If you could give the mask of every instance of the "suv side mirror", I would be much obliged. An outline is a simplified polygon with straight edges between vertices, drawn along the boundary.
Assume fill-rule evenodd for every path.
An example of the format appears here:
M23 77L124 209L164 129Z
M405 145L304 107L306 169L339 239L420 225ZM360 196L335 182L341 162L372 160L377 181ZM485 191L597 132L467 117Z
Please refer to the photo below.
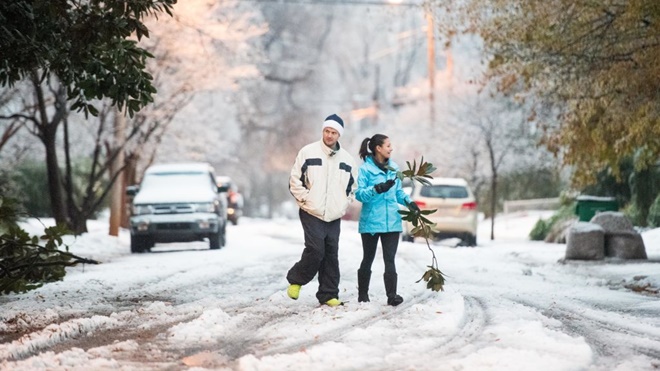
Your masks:
M229 187L225 185L221 185L223 186L218 186L217 188L217 192L219 193L223 193L228 191L229 189Z
M126 195L129 196L134 196L138 193L139 189L139 185L133 185L131 186L127 186L126 191Z

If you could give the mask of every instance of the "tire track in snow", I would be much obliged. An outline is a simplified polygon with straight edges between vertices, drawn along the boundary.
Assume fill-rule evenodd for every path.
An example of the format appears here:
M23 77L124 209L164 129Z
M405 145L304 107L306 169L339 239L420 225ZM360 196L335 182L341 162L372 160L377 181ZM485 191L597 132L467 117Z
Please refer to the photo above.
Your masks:
M486 306L482 300L473 296L464 296L465 304L465 308L464 315L459 325L459 330L448 338L440 342L436 345L445 354L445 358L453 358L462 356L461 349L468 345L473 345L480 338L489 322L489 318L487 314ZM472 347L469 352L473 352L476 348Z
M359 328L364 329L381 320L385 320L418 303L425 302L425 297L415 300L411 300L404 303L384 314L353 318L344 321L340 327L335 327L321 334L308 337L296 342L283 345L274 344L279 340L271 337L263 338L259 336L260 330L274 328L283 323L295 320L297 316L304 316L306 311L314 311L325 307L320 306L308 308L294 307L250 306L246 307L238 305L224 306L222 310L233 315L246 314L246 318L238 325L240 331L219 334L218 341L212 344L199 344L193 347L179 348L169 343L161 336L152 340L147 346L157 347L167 353L177 353L180 357L202 355L210 362L213 367L237 367L237 363L243 356L252 355L258 358L279 354L296 353L303 349L329 341L336 341L345 338L350 331ZM341 308L327 308L331 313L342 316ZM266 295L271 296L282 291L278 290Z
M460 359L486 346L486 342L481 340L484 334L485 329L488 325L490 320L487 311L487 309L482 299L472 296L463 296L465 307L464 314L459 324L456 332L445 338L440 338L435 342L426 346L417 348L416 351L417 356L413 359L407 359L407 367L411 369L426 369L431 365L438 365L453 359ZM378 365L377 370L400 370L402 366L396 365L389 367L385 367L385 365Z
M614 312L610 309L603 311L587 303L581 302L572 307L565 304L555 303L549 307L541 305L530 300L525 300L518 297L509 297L505 299L534 309L546 316L561 322L566 333L570 335L583 337L598 357L597 364L612 365L611 360L615 361L633 355L645 355L651 358L660 359L660 333L654 332L655 327L642 325L649 320L638 316L639 321L629 320L625 323L619 322L615 323L607 319ZM631 313L626 313L626 317L630 317Z
M258 358L266 357L281 354L290 354L297 353L304 349L331 341L340 342L349 336L351 332L360 329L367 329L379 321L384 321L397 316L417 305L429 301L429 296L409 300L387 312L365 317L354 317L349 321L345 321L338 327L334 327L326 332L283 345L274 345L269 341L254 345L242 351L243 355L251 354ZM474 342L480 338L488 322L488 316L481 300L474 297L465 297L465 311L457 331L447 338L438 338L438 341L429 346L419 350L419 354L425 354L431 351L433 360L460 356L460 350L471 344L470 351L474 351ZM376 369L383 370L386 365L379 364ZM426 366L430 363L419 363Z

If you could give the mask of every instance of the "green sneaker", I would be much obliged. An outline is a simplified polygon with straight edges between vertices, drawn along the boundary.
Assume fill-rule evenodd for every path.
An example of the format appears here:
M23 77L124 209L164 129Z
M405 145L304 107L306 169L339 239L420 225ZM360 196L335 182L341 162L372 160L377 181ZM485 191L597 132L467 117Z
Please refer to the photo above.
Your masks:
M336 297L325 302L324 304L329 306L332 307L336 307L344 304L343 303L338 299Z
M287 293L290 298L296 300L298 299L301 287L301 285L294 284L290 284L287 290Z

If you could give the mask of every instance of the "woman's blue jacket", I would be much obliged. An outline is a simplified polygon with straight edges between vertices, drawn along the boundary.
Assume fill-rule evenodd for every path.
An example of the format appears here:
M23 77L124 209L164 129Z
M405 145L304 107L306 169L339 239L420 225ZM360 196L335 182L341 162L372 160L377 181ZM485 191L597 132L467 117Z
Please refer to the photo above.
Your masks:
M398 232L402 232L402 221L401 216L398 212L399 208L399 204L406 206L411 202L410 198L402 189L401 182L396 176L396 172L399 168L397 164L390 159L387 166L395 170L390 170L384 171L376 165L371 155L366 157L364 162L359 169L358 176L358 188L356 192L356 199L362 203L362 206L359 223L359 233L368 233L373 234L377 233ZM374 186L390 179L395 179L395 185L386 192L379 194L375 191Z

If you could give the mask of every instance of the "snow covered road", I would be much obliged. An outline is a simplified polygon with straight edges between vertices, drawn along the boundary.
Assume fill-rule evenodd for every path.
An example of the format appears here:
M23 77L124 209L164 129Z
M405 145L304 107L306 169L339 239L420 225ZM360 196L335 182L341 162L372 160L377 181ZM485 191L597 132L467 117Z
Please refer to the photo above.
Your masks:
M25 294L0 296L0 370L76 370L105 369L134 370L310 370L652 370L660 367L660 298L655 291L660 284L660 229L644 233L649 262L560 262L565 246L526 241L525 237L538 216L532 213L508 216L498 221L497 240L488 242L487 223L483 223L478 248L454 248L447 244L434 246L441 270L449 277L444 292L436 293L417 282L432 259L423 241L400 244L397 259L399 291L406 301L398 307L387 306L382 279L383 265L380 253L374 263L369 303L357 303L356 272L362 255L356 223L343 221L340 245L341 298L347 304L336 309L318 305L315 297L316 281L302 288L300 300L294 301L286 297L286 272L299 258L304 241L298 220L245 220L228 230L228 245L219 251L208 251L206 243L158 244L152 253L130 255L126 233L117 238L106 237L107 223L90 224L91 232L72 242L72 253L104 261L101 265L72 268L63 282L53 283Z

